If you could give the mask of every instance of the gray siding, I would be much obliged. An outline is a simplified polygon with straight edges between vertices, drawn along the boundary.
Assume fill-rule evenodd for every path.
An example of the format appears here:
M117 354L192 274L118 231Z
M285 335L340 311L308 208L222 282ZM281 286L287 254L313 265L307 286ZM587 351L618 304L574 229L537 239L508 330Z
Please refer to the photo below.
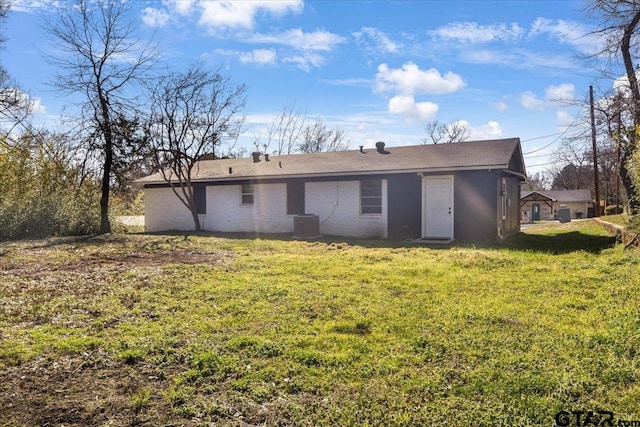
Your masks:
M462 171L455 174L454 181L454 201L455 205L454 232L454 239L461 241L476 241L497 240L497 216L499 180L497 171Z
M421 237L422 193L422 179L415 174L388 175L388 235L390 239L398 240L413 239Z

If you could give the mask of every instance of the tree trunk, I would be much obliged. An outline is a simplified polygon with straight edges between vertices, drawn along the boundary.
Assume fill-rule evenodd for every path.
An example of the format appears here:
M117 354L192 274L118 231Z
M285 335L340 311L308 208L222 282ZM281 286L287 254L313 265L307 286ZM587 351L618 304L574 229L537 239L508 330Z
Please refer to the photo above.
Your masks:
M101 189L102 193L100 202L101 212L100 234L104 234L111 233L111 228L109 216L110 179L113 160L113 141L112 124L110 118L110 108L108 99L104 94L100 85L97 89L99 98L100 99L102 120L100 124L104 141L104 158L103 173Z
M627 192L629 201L630 217L640 213L640 199L635 185L628 169L629 163L633 158L636 150L640 127L640 89L631 53L631 39L640 21L640 11L637 11L628 25L624 27L624 32L620 48L624 63L626 74L628 78L632 101L634 132L631 133L627 142L623 148L622 153L620 172L621 178Z
M198 232L202 231L202 228L200 222L199 217L195 210L196 209L191 210L191 211L194 222L195 227L195 231Z
M620 180L621 180L627 194L629 211L628 213L630 217L640 213L640 199L637 194L638 190L627 166L631 160L626 151L625 150L621 156L619 170Z
M101 188L101 196L100 205L101 213L100 234L104 234L111 233L111 229L109 217L109 206L110 184L110 178L113 160L113 150L110 133L107 131L104 136L105 140L105 155L103 169L103 174Z

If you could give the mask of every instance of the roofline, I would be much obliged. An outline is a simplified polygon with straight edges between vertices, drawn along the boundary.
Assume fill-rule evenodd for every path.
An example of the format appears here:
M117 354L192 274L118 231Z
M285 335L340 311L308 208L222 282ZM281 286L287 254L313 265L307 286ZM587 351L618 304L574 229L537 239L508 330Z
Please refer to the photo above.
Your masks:
M314 178L337 177L371 175L399 174L412 173L429 173L465 171L490 170L501 170L526 179L526 175L519 172L507 169L508 165L481 165L479 166L457 167L427 168L399 169L393 170L374 170L326 173L306 174L255 175L218 177L210 178L197 178L190 181L194 183L221 182L256 180L277 180L293 178ZM145 185L162 184L168 183L168 180L152 180L146 181L144 178L135 182Z
M557 199L552 197L540 191L534 190L530 190L529 194L525 196L521 196L521 198L529 197L531 194L535 193L540 195L554 202L559 200Z

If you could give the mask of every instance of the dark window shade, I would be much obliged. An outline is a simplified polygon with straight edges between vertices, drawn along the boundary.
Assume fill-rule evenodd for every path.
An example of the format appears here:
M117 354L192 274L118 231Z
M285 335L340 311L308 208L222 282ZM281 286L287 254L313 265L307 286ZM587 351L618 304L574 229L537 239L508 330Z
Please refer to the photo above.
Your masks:
M196 214L206 214L206 186L203 184L193 184L193 188L194 202L196 210Z
M363 214L382 214L382 183L381 179L372 179L368 180L360 180L360 190L361 212Z
M305 214L305 183L302 181L287 182L287 214Z

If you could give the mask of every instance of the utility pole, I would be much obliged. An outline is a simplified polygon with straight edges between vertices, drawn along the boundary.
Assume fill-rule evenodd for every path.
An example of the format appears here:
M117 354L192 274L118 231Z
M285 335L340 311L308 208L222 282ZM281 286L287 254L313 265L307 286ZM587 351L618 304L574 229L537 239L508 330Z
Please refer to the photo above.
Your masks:
M593 151L593 162L595 185L595 216L598 217L600 216L600 204L599 185L598 166L597 157L596 132L594 106L593 86L590 86L590 106L591 128L591 132Z
M621 151L622 125L622 112L621 99L620 93L616 94L617 118L617 124L618 126L616 134L616 146L617 150L616 171L616 209L615 213L618 214L620 211L620 173Z

